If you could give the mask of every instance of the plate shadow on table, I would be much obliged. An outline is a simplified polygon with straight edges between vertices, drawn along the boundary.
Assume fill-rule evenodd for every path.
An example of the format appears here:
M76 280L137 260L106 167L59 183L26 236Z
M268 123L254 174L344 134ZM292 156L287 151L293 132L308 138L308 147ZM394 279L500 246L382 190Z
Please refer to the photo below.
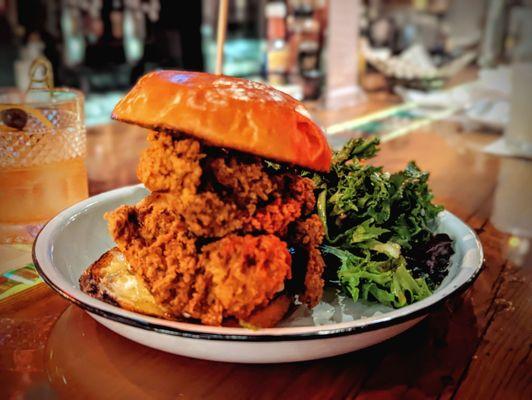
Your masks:
M321 360L273 365L248 365L206 361L177 356L151 349L128 340L106 329L81 310L73 306L68 307L58 320L52 330L45 353L45 369L52 389L62 398L82 397L93 398L188 398L274 398L284 397L309 398L317 395L321 398L336 398L353 397L360 393L363 397L398 396L414 391L422 397L436 397L460 378L452 374L453 366L463 364L475 349L475 341L478 336L476 320L469 298L460 297L449 302L410 330L386 342L361 351Z

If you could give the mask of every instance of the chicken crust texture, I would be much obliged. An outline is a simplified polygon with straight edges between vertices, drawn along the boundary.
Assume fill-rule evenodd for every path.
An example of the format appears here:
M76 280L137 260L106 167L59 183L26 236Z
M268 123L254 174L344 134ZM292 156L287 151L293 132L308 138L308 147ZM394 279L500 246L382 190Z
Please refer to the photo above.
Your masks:
M303 253L304 265L295 265L294 268L299 268L304 269L296 275L304 275L304 279L303 283L304 289L299 297L300 301L306 304L310 307L314 307L321 300L323 293L324 281L322 277L325 267L325 262L318 247L323 240L324 234L323 226L318 216L315 214L304 220L296 222L290 235L289 241L299 248L299 250Z
M106 215L111 233L115 239L117 245L129 261L133 272L144 280L157 302L165 304L170 313L176 317L191 317L209 325L220 325L224 317L233 317L239 319L246 319L257 309L266 305L275 295L283 289L285 280L290 278L291 270L291 259L286 244L275 235L244 236L230 235L209 244L199 246L195 237L183 229L183 225L157 205L146 202L137 207L123 206Z
M274 235L244 236L230 235L224 238L203 247L200 262L204 267L206 273L212 281L212 287L210 296L222 305L224 312L224 316L231 316L241 319L246 319L256 309L268 304L275 294L283 291L285 280L291 277L291 257L288 251L286 244Z
M192 139L187 139L175 140L172 134L151 131L148 136L148 141L150 145L141 155L139 163L137 167L137 176L142 183L151 191L173 192L186 191L192 194L196 193L202 173L200 162L205 155L201 153L201 147L199 141Z
M125 256L135 274L143 279L156 301L164 305L175 318L193 318L209 325L220 325L224 319L231 318L244 321L274 300L280 293L289 290L284 284L293 277L300 280L299 291L287 295L299 294L300 300L311 307L318 303L322 295L324 262L318 247L323 239L323 228L317 215L313 214L315 205L313 181L291 172L273 170L257 157L208 147L199 141L178 133L151 132L148 139L150 146L143 152L137 171L138 177L152 193L134 206L123 206L106 214L109 230L119 249ZM289 247L296 247L302 255L302 263L295 265L289 251Z

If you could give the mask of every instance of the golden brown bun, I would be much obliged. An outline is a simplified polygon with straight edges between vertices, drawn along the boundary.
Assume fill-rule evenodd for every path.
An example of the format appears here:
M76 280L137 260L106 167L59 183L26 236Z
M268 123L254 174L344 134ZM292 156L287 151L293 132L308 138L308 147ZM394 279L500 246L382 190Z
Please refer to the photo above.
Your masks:
M172 319L165 308L156 302L143 281L129 270L129 265L123 255L116 247L105 253L84 272L79 280L81 290L93 297L127 310L166 319ZM253 329L273 327L284 317L293 301L291 297L284 295L280 295L263 308L256 310L244 321L224 321L224 326L241 326Z
M151 129L174 130L184 132L219 147L229 148L271 159L319 171L329 171L332 155L326 139L320 127L310 119L309 114L301 103L284 93L263 84L242 79L205 73L166 70L152 72L142 77L126 96L116 106L112 115L114 119L142 126Z

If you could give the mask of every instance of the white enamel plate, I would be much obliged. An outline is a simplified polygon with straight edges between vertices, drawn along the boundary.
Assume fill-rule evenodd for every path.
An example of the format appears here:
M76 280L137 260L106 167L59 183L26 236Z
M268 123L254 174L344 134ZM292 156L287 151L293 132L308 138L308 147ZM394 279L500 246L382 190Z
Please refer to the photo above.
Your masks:
M220 361L250 363L276 363L316 359L345 353L364 348L383 341L408 329L425 317L433 308L449 297L462 291L472 283L481 269L483 258L482 247L475 233L457 217L448 212L441 212L437 231L447 233L454 241L454 254L448 275L437 290L428 298L400 309L394 309L379 305L356 302L331 289L326 292L321 303L311 311L301 305L277 327L252 331L244 328L214 327L190 323L169 321L127 311L88 296L79 289L78 279L84 270L102 254L114 246L103 217L104 213L123 204L135 204L148 193L140 184L107 192L81 202L60 213L45 226L35 241L33 256L35 264L46 283L62 296L84 309L96 320L116 333L147 346L171 353L197 358Z

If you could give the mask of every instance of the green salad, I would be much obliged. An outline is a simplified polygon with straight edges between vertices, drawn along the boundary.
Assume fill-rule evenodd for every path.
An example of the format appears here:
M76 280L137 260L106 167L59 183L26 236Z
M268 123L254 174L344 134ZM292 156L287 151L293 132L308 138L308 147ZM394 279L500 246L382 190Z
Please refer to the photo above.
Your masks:
M379 143L377 139L366 140L356 139L348 142L343 149L335 153L331 170L328 174L311 174L317 189L317 209L324 226L326 234L322 250L332 271L328 271L332 282L341 285L354 300L376 301L392 307L401 307L429 296L445 276L452 253L452 241L446 234L433 235L433 229L437 215L443 208L432 203L433 196L428 184L429 173L420 170L414 162L410 162L403 171L391 174L364 162L377 154Z

